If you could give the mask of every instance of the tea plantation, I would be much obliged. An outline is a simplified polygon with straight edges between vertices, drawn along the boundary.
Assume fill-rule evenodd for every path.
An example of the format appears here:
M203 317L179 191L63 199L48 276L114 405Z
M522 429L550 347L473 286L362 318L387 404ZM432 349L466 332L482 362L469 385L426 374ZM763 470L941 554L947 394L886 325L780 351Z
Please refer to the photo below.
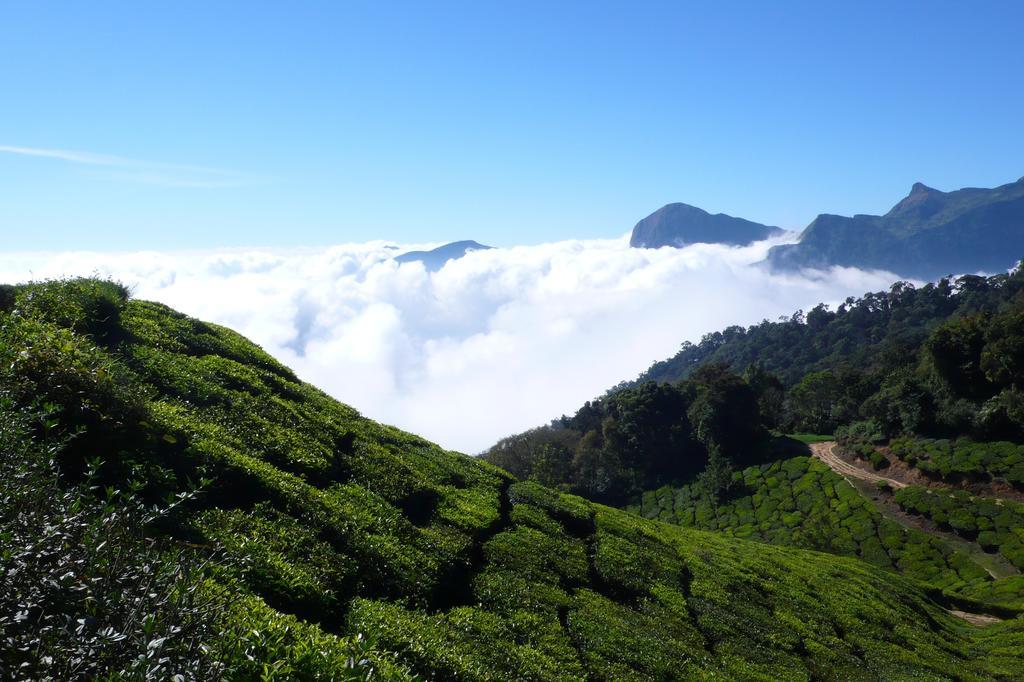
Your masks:
M756 539L774 544L812 549L859 558L864 561L949 590L958 590L990 582L990 576L967 555L922 532L906 528L881 514L870 501L821 461L807 457L795 457L745 469L734 475L735 484L733 496L716 504L705 497L696 484L676 489L664 488L644 494L639 510L642 515L687 527L718 531L729 536Z
M1004 441L986 442L977 442L964 438L954 440L902 437L893 440L890 445L892 452L900 459L932 477L949 481L1000 479L1019 489L1024 488L1024 446Z
M297 378L254 344L228 329L189 318L159 304L130 300L123 288L107 282L76 280L0 288L0 501L0 677L7 679L277 679L640 680L707 679L963 680L1018 679L1024 654L1024 618L976 629L951 615L946 608L990 609L983 604L950 597L939 588L977 587L981 597L988 582L969 561L876 519L807 459L748 472L759 502L730 502L733 511L694 509L692 523L720 531L713 533L665 524L514 479L502 470L363 417ZM804 514L835 529L836 545L857 559L736 538L816 536ZM673 515L685 506L672 504L657 514ZM889 562L906 575L879 568Z
M1010 500L990 499L976 497L963 490L933 490L912 486L895 491L895 499L899 506L910 513L925 516L941 527L948 529L966 538L975 540L988 551L997 551L1019 569L1024 567L1024 505Z

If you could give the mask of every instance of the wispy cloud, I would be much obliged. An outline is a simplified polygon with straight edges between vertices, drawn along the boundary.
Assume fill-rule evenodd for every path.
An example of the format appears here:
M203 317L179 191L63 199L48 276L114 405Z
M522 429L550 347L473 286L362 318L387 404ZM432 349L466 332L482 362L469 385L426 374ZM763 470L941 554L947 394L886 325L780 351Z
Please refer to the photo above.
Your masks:
M0 153L13 155L51 159L75 164L124 169L110 176L118 180L171 187L216 188L233 187L257 183L257 178L237 171L203 166L162 163L76 150L0 145Z
M76 163L92 165L129 165L140 163L132 160L119 157L69 150L36 148L4 145L0 145L0 152L11 154L56 159Z

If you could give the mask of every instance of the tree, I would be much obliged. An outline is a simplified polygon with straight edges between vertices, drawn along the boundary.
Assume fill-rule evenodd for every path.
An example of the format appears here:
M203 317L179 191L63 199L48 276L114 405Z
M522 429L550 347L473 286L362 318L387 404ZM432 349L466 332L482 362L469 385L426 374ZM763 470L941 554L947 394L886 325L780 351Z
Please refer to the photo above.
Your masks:
M743 378L750 387L756 397L758 412L765 427L772 429L778 428L782 424L785 392L782 382L776 375L764 369L762 363L758 362L749 364L744 373Z
M892 374L885 379L878 391L864 402L861 409L861 415L877 423L886 435L893 436L903 433L925 432L933 428L935 421L935 401L930 391L913 373L910 369L905 369Z
M832 433L837 426L836 411L843 394L841 386L834 373L827 370L807 374L790 392L787 401L788 412L796 429L818 433Z
M953 319L935 329L925 344L925 349L937 376L942 380L955 395L975 399L981 397L989 392L990 384L981 367L981 356L985 343L985 329L987 320L985 315L973 315Z
M577 444L572 462L573 482L575 491L594 500L611 503L620 501L622 495L620 486L621 466L614 450L605 447L600 432L595 429L584 434Z
M726 456L732 458L741 457L763 434L756 396L751 388L742 378L731 372L723 365L707 365L695 372L691 380L695 396L687 413L695 438L707 448L713 443L718 445Z
M704 495L710 499L713 504L717 504L719 500L726 496L731 489L734 469L731 463L723 454L720 447L712 442L708 449L708 461L704 471L698 476L698 484Z
M998 386L1024 388L1024 324L1024 312L1015 312L996 316L985 331L985 343L980 355L980 367L987 379Z

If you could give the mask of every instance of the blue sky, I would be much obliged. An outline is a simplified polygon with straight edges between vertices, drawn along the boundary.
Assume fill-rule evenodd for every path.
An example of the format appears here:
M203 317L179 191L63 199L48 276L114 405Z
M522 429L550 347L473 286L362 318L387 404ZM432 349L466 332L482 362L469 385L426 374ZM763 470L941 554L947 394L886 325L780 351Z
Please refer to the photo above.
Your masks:
M1024 175L1024 41L1024 5L1015 2L707 3L446 3L78 3L8 2L0 6L0 225L6 250L196 248L242 245L319 245L363 240L436 241L468 238L499 245L618 235L665 202L681 201L789 228L802 227L818 213L883 212L919 180L941 189L1002 184Z

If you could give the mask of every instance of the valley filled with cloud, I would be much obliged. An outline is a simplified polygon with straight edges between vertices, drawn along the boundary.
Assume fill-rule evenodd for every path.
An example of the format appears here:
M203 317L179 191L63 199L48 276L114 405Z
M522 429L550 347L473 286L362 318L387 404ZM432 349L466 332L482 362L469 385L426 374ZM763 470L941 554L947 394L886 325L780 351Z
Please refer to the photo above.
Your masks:
M429 245L349 244L313 249L229 249L191 252L56 252L0 255L0 281L12 282L78 275L112 277L129 286L136 297L162 302L194 316L231 327L256 341L305 379L372 418L410 430L453 449L475 454L499 439L572 411L621 381L634 378L654 361L672 356L682 342L734 324L747 325L887 287L897 278L889 273L835 267L828 272L772 273L760 264L774 240L739 248L699 243L685 248L635 249L624 239L569 241L472 252L431 273L420 262L396 263L394 255Z

